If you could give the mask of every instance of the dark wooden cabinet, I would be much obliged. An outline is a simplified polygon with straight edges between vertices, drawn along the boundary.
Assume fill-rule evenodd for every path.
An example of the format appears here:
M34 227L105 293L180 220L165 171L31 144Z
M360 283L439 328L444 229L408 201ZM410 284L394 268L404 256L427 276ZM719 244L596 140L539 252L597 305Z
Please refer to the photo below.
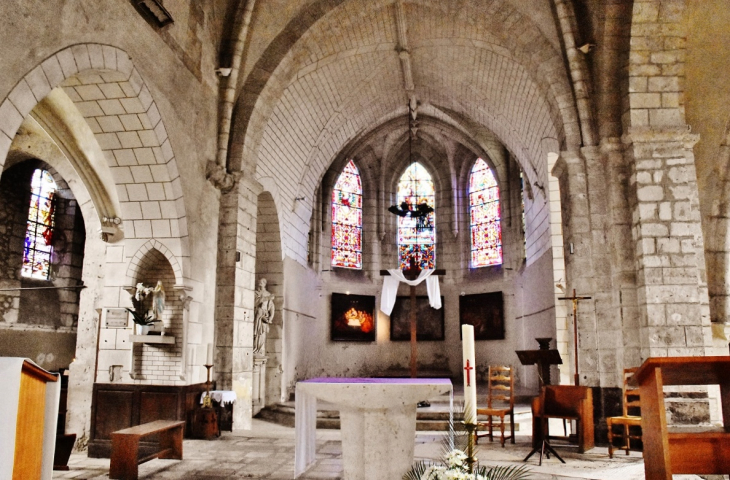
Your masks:
M177 420L186 421L185 436L190 437L192 432L191 425L193 411L199 408L201 393L206 390L206 383L181 386L146 385L132 384L106 384L96 383L93 390L91 413L91 434L88 446L88 456L94 458L109 458L111 453L111 433L116 431L156 420Z

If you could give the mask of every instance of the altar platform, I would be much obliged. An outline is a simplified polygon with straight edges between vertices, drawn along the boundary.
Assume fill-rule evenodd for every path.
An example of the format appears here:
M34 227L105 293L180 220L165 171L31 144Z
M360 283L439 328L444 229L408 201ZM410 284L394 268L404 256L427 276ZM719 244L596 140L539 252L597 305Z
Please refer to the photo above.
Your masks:
M416 431L447 431L449 423L449 395L444 395L428 399L430 407L418 407ZM295 401L289 401L268 406L259 412L256 418L288 427L295 427ZM515 398L515 429L529 434L531 426L531 402L536 393L525 391L517 391ZM321 400L317 406L317 429L340 429L339 411L334 405ZM454 404L455 412L464 402L462 385L454 385ZM483 402L488 392L480 388L478 392L478 399Z

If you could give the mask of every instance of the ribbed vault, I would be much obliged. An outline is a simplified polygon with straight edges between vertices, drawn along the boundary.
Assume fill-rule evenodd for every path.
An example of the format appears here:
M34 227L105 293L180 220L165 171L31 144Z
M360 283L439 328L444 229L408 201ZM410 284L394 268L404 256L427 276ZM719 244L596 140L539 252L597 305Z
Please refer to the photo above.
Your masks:
M548 151L580 145L579 131L570 88L559 53L532 21L505 1L462 0L457 7L429 0L403 2L408 48L405 52L393 1L360 2L355 0L335 3L328 12L319 1L311 7L322 17L316 20L304 14L309 28L302 30L302 22L292 22L265 53L244 87L235 122L230 167L255 175L257 179L276 179L282 225L308 223L311 201L318 184L330 164L352 140L399 116L405 118L409 96L415 94L421 111L426 111L472 136L478 145L475 128L492 131L517 159L531 182L546 183L548 176L546 161ZM406 56L415 86L414 92L405 91L402 64ZM283 232L285 244L288 237L306 235L306 232ZM290 223L289 212L301 217ZM295 197L306 198L295 206ZM292 246L304 242L295 238Z

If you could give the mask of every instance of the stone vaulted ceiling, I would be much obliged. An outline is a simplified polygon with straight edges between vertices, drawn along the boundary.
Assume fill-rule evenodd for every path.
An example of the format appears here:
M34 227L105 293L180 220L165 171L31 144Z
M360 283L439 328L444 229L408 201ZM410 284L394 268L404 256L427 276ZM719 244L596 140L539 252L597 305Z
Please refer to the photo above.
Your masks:
M277 40L262 56L243 91L234 143L240 143L242 169L255 165L255 177L274 193L280 208L291 212L295 197L305 197L308 204L325 170L348 143L392 119L406 115L409 96L414 93L422 113L460 127L466 135L476 137L475 127L490 129L517 158L530 181L547 181L546 153L580 143L578 125L565 67L553 38L549 40L531 19L507 1L465 0L454 2L423 0L395 3L391 0L365 1L344 1L324 13L305 30L293 19ZM302 221L308 222L308 215L302 212Z

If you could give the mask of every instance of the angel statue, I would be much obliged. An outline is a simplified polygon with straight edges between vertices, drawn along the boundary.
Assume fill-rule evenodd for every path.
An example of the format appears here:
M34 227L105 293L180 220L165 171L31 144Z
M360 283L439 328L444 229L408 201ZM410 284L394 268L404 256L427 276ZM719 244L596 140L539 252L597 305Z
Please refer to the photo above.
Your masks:
M269 330L269 325L273 322L275 309L274 300L274 295L266 289L267 279L260 279L259 286L255 292L255 307L254 312L255 316L254 327L254 354L265 355L265 350L266 336Z

